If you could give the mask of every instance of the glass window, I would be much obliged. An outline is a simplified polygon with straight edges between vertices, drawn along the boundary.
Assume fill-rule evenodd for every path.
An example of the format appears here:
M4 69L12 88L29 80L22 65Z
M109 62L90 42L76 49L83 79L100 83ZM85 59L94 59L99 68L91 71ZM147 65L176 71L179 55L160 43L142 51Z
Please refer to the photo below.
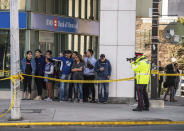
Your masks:
M46 13L51 14L52 12L52 6L53 0L46 0Z
M74 35L74 51L78 51L78 35Z
M100 19L99 18L99 0L96 0L96 20Z
M81 36L80 47L80 54L83 55L85 50L84 47L85 49L84 44L84 36Z
M84 20L85 16L85 0L81 0L81 18L83 18Z
M79 17L79 0L75 0L75 17Z
M56 0L52 1L54 2L54 14L59 14L59 1L61 0Z
M73 8L72 4L72 0L69 0L69 5L68 12L68 16L72 17L72 8Z
M61 11L62 9L61 14L62 15L68 16L68 0L62 0L61 3L61 8L62 6Z
M96 4L97 0L93 0L93 16L96 21L96 16L97 6L97 2Z
M69 34L68 37L68 50L72 50L72 34Z
M41 12L45 12L46 8L45 9L46 5L46 1L44 0L38 0L38 11Z
M87 19L90 19L90 15L91 7L90 0L87 0Z
M86 43L86 50L90 49L90 36L87 36Z

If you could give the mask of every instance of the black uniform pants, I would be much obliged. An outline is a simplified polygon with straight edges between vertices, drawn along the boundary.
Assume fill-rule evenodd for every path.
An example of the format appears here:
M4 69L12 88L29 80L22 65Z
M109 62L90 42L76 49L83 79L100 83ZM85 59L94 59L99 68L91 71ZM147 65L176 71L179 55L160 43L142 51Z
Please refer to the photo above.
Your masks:
M89 97L89 93L91 90L92 94L92 101L95 101L95 90L94 83L84 83L83 86L83 96L84 102L87 102ZM86 76L85 74L84 79L85 80L94 80L95 78L95 76L94 75Z
M146 84L137 84L137 88L138 102L138 108L141 109L145 108L149 108L149 103L148 94L146 90L147 86Z
M31 87L32 81L32 77L28 76L24 76L23 84L24 86L24 92L25 92L29 91L27 92L31 94Z

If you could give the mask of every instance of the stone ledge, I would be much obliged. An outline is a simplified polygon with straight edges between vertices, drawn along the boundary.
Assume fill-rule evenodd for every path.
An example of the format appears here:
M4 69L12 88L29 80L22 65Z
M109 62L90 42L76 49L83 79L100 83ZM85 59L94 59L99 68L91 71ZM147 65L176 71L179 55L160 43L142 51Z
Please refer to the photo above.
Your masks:
M109 98L108 102L114 104L134 104L135 102L134 98L129 97L131 98L125 97L109 97Z
M157 109L164 109L164 101L162 100L149 100L150 102L150 108Z

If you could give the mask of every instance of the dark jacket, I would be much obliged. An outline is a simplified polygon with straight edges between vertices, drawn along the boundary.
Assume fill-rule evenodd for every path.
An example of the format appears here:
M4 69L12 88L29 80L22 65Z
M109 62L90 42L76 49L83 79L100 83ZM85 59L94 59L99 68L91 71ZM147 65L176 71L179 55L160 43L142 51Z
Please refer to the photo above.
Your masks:
M45 64L46 64L45 59L45 58L46 57L42 56L39 58L35 57L37 58L35 58L36 68L35 74L39 76L44 76Z
M21 70L24 75L26 72L26 65L27 59L25 57L23 60L22 58L21 65ZM36 65L35 64L35 60L33 59L31 59L31 63L32 73L33 76L35 73Z
M107 79L107 76L111 76L111 72L112 70L111 65L109 61L109 60L106 59L105 62L101 62L101 60L98 60L95 65L95 70L97 73L98 78L105 79ZM100 67L101 68L104 67L104 71L100 71Z
M176 76L167 76L166 79L166 83L167 87L170 86L175 86ZM170 64L166 66L166 74L176 74L176 71L174 69L174 65L172 64Z

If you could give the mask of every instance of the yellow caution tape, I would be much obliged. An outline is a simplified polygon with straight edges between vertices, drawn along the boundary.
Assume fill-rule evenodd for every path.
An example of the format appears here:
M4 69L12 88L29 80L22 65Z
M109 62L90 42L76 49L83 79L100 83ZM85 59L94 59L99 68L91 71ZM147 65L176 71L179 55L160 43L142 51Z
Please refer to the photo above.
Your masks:
M12 82L14 86L17 79L18 80L22 81L25 78L22 76L28 76L36 78L46 79L59 82L72 83L107 83L116 82L127 81L135 79L135 77L126 78L122 79L110 80L63 80L55 78L46 77L40 76L30 75L19 73L21 74L15 75L11 75L10 77L6 78L4 78L0 79L0 81L6 80L10 79ZM184 76L184 74L162 74L158 72L160 71L156 70L152 70L151 73L151 74L155 74L159 75L159 79L160 77L161 76ZM14 87L13 92L13 99L11 104L8 110L4 113L0 115L0 118L6 115L12 108L14 104L15 94L15 90L16 90ZM10 71L8 71L0 70L0 72L6 72L10 73ZM62 123L59 123L59 125L62 125ZM0 125L1 127L1 123Z
M1 81L4 80L10 79L11 80L13 85L14 85L13 90L13 96L11 104L9 108L5 113L1 114L0 113L0 118L5 116L7 113L11 111L12 107L14 106L15 94L16 89L15 82L17 80L23 81L22 80L24 79L22 75L23 74L18 74L20 75L11 75L10 77L6 78L0 79Z
M135 79L135 77L126 78L122 79L112 80L62 80L60 79L47 77L39 76L32 75L22 74L24 76L28 76L36 78L46 79L59 82L70 83L107 83L116 82L127 81Z
M8 110L4 113L0 115L0 118L4 117L7 113L11 111L12 107L14 106L15 94L16 89L14 87L13 90L13 96L11 104Z

